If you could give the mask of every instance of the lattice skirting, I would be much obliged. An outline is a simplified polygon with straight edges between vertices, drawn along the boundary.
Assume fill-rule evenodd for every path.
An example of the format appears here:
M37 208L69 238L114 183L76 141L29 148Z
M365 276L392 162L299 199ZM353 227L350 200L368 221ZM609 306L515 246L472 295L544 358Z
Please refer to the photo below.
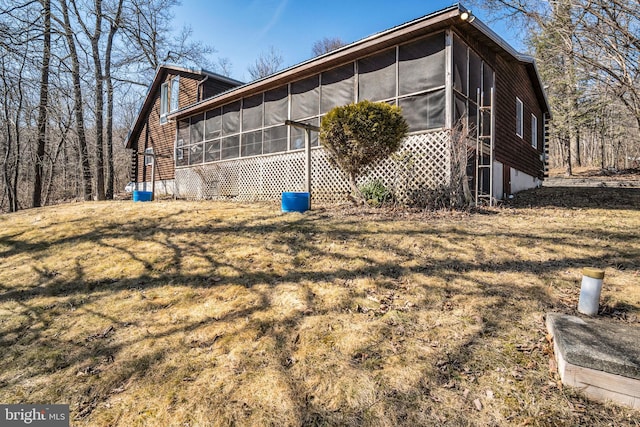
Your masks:
M175 193L177 197L189 199L232 199L244 201L258 201L279 200L283 191L304 191L304 152L286 153L242 159L238 159L176 169L175 180ZM392 189L400 201L409 198L418 192L447 185L450 179L450 148L451 140L449 131L437 131L407 137L399 151L390 158L379 163L369 170L359 181L360 185L375 179L380 180L388 188ZM349 186L343 174L328 163L325 150L315 147L312 151L312 200L318 202L344 201L349 193Z

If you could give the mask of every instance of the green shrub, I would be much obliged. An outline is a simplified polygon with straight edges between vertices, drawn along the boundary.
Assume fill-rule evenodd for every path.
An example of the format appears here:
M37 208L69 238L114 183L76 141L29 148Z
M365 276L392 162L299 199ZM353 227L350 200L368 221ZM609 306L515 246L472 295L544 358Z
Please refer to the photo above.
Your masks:
M370 205L375 206L380 206L393 200L393 195L380 180L373 180L360 187L360 190L364 198Z
M399 107L380 102L365 101L334 108L323 117L321 125L320 140L323 146L327 150L330 163L342 170L346 175L353 193L362 200L363 196L356 184L356 179L365 171L366 167L377 161L387 158L399 148L402 141L408 131L408 124L402 115Z

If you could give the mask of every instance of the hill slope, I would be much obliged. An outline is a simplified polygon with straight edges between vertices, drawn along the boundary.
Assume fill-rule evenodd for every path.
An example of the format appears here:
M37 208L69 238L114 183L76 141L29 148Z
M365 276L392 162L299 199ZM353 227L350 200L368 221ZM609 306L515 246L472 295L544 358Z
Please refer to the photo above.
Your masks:
M638 412L584 401L576 391L559 388L542 319L547 311L575 312L583 266L598 266L606 269L601 313L618 322L637 323L640 316L640 199L637 193L588 193L577 197L569 208L562 189L544 189L518 196L511 206L470 214L366 214L329 206L303 214L281 214L275 206L203 202L110 202L73 204L0 215L0 402L70 403L74 425L420 425L538 425L638 425Z

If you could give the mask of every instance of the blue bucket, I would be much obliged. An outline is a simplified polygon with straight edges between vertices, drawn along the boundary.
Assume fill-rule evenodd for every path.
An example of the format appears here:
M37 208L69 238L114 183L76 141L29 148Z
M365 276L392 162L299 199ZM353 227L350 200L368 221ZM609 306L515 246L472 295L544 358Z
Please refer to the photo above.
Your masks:
M310 209L310 193L306 192L282 192L282 212L304 212Z
M149 191L133 191L133 201L136 202L140 201L141 202L147 201L151 201L153 193Z

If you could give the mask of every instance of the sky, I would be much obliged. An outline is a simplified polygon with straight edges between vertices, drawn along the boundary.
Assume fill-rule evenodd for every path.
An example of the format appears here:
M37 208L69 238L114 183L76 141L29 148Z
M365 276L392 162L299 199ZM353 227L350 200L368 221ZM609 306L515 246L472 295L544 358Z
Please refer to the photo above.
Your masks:
M283 68L297 64L311 57L313 43L325 37L337 37L348 43L353 42L452 5L453 1L431 0L317 0L313 1L293 0L183 0L183 4L173 9L176 32L188 24L193 31L193 39L211 45L216 51L211 60L221 57L226 58L231 62L231 77L244 82L251 80L247 67L272 46L284 56ZM518 49L523 49L517 34L509 26L499 22L493 23L480 11L474 11L475 15Z

